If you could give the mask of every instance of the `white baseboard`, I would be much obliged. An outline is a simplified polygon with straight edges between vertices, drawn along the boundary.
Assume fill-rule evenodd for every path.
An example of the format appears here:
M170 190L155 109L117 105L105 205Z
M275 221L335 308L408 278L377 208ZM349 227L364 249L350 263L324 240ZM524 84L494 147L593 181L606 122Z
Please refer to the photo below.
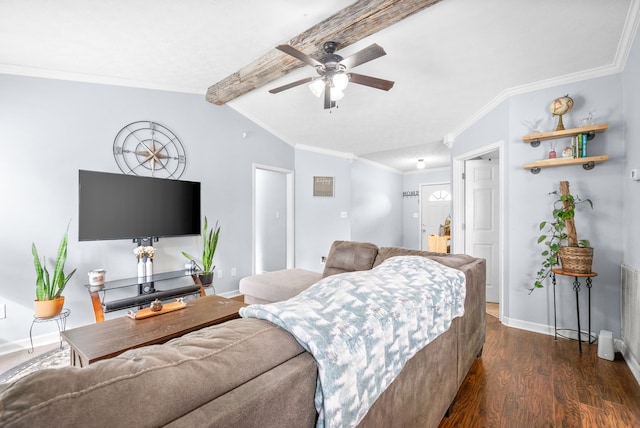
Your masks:
M19 351L25 351L31 349L31 343L28 337L17 341L0 344L0 356L8 354ZM60 337L57 331L46 334L33 337L33 346L36 347L54 344L55 343L59 343Z
M538 333L554 336L554 328L546 325L524 321L516 319L511 319L507 317L503 317L502 322L505 326ZM630 369L636 380L640 385L640 364L628 350L624 342L620 339L614 339L614 346L615 350L621 352L627 365Z
M626 345L623 340L615 339L615 348L621 352L628 366L635 378L639 385L640 383L640 364L633 354L630 353Z

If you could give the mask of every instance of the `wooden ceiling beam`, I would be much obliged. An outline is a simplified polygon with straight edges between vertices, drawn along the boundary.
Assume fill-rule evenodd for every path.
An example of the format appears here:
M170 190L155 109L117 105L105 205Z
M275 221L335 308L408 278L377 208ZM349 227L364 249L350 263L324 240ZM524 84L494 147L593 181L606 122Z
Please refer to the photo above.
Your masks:
M342 49L356 42L396 23L411 15L437 3L442 0L358 0L358 1L288 41L290 45L311 56L321 50L325 41L334 41ZM208 88L206 100L217 105L221 105L255 89L263 86L305 65L300 61L274 48L274 49L229 76Z

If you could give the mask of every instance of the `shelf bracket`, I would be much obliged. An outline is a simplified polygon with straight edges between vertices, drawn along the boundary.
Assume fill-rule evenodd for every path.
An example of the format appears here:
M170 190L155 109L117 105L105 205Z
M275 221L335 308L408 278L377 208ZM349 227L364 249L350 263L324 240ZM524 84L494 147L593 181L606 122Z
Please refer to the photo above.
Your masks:
M583 163L583 168L586 170L590 170L594 169L595 165L595 162L591 161L584 164Z
M586 133L587 137L587 141L590 141L595 138L596 134L595 131L588 131L590 132Z
M539 146L540 145L540 141L539 139L535 139L530 142L531 147L533 147L534 148Z
M530 169L530 171L532 174L536 174L540 173L541 169L542 168L536 167L534 167Z

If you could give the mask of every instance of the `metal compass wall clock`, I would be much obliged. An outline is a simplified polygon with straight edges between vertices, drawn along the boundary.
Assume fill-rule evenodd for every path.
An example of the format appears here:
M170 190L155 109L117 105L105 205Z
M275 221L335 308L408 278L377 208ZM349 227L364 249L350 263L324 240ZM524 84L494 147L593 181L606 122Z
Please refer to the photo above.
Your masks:
M186 158L184 148L177 136L165 126L152 121L138 121L129 124L122 128L115 137L113 148L113 152L116 162L123 173L141 176L148 176L161 178L178 179L184 172L186 165Z

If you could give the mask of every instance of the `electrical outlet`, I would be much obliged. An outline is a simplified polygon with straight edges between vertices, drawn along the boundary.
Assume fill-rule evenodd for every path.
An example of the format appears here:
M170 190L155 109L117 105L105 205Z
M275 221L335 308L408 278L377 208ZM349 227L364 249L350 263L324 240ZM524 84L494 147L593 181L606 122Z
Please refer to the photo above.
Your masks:
M232 269L231 267L231 276L233 277L237 276L237 270L234 266Z
M6 305L5 303L1 303L0 306L0 319L5 319L6 317Z
M218 274L218 278L223 278L223 270L221 269L219 269L217 270Z

